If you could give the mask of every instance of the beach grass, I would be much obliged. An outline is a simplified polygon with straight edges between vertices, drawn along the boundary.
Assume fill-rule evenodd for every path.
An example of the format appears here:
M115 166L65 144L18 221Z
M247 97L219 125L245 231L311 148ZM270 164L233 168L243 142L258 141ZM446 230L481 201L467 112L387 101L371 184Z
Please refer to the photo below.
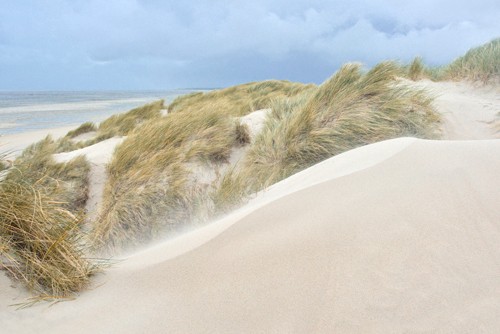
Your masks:
M71 131L69 131L65 137L74 138L82 134L98 130L94 123L90 122L86 122L82 124L76 129Z
M177 112L160 119L147 122L133 131L123 143L118 147L108 168L108 182L105 188L103 206L92 233L95 244L99 247L120 247L137 244L153 238L162 230L176 228L180 223L187 224L196 219L194 212L199 211L195 204L204 202L201 197L207 187L193 182L191 168L193 164L215 166L226 163L229 158L232 149L246 139L240 127L236 126L233 120L222 112L226 106L219 103L204 106L195 112Z
M7 180L19 183L31 184L40 188L53 189L58 202L64 203L65 207L75 213L83 210L86 201L88 197L88 174L90 170L90 165L83 156L77 157L66 163L58 163L53 160L52 155L57 152L58 142L48 136L44 139L26 148L20 156L13 163L14 167L10 171L7 176Z
M387 62L376 66L366 73L362 72L359 64L346 64L334 75L322 84L316 92L304 95L301 99L276 101L271 107L272 112L266 121L264 128L251 147L239 171L227 176L222 182L219 197L226 198L226 194L249 194L265 188L295 173L332 156L360 146L392 138L407 136L426 138L438 138L437 125L440 119L431 106L432 99L423 92L405 85L395 80L398 69L395 63ZM232 202L237 202L232 195ZM241 180L246 180L244 185Z
M71 297L89 284L91 276L100 270L100 265L86 259L88 246L82 239L84 235L81 226L84 218L83 207L88 197L87 176L89 169L87 161L82 156L64 164L58 164L52 160L51 155L55 150L57 144L48 136L42 141L27 148L20 157L15 160L0 183L0 265L7 270L13 278L23 283L34 295L34 301L64 298Z
M408 76L411 80L416 81L422 79L424 76L424 65L421 57L416 57L411 63L408 69Z
M444 80L444 66L429 66L425 63L423 57L417 56L408 64L404 65L400 65L400 68L398 76L414 81L417 81L425 79L435 81L440 81Z
M257 110L269 108L270 104L273 100L285 97L292 97L300 94L305 91L316 88L316 86L312 84L295 83L281 80L267 80L269 81L256 82L243 84L227 88L204 93L199 92L178 97L168 106L169 112L187 112L201 108L207 104L218 104L220 108L219 112L229 116L243 116Z
M202 94L197 93L190 96L196 102L176 101L167 117L146 123L134 130L117 150L108 170L109 178L105 192L103 209L91 233L98 248L112 249L138 245L155 238L158 233L200 220L196 212L204 212L205 217L221 214L243 201L245 197L325 159L353 148L386 139L404 136L437 137L436 125L439 118L430 105L432 100L422 91L411 88L396 80L399 68L395 63L388 62L377 65L365 74L359 64L347 64L321 86L296 89L288 98L286 93L277 93L275 89L276 82L266 82L260 85L240 86L205 94L214 98L210 100ZM272 110L260 135L251 144L248 128L234 117L245 113L239 109L235 112L232 100L242 99L242 90L247 93L254 91L272 92L275 97L261 106ZM193 182L192 164L211 166L217 173L222 165L227 164L233 149L240 146L249 146L246 156L238 168L230 168L207 184ZM202 104L197 99L212 102Z
M315 89L315 85L309 85L274 80L262 82L246 84L206 93L194 93L175 99L168 108L168 116L147 122L136 128L118 148L108 169L108 182L105 188L104 203L92 233L92 239L98 249L119 249L142 244L155 238L164 231L190 225L210 218L215 210L213 184L196 182L194 169L206 168L219 171L229 160L232 150L250 144L249 127L238 120L238 116L245 115L252 111L267 107L275 100L287 96L294 97Z
M458 58L450 64L444 69L444 79L451 80L460 80L464 79L486 83L492 82L494 83L500 81L500 37L485 44L475 48L470 49L466 54Z
M161 117L161 110L164 106L164 100L159 100L134 109L133 109L125 113L114 115L101 122L98 128L98 133L97 137L101 137L109 138L115 136L126 136L139 125L148 120Z
M111 116L102 122L97 126L90 122L84 123L76 129L67 133L67 135L57 141L56 153L67 152L93 145L104 140L117 136L125 136L138 126L149 120L161 117L161 111L164 107L164 100L159 100L133 109L127 112ZM74 141L76 136L92 131L96 131L95 135L90 139L82 141Z

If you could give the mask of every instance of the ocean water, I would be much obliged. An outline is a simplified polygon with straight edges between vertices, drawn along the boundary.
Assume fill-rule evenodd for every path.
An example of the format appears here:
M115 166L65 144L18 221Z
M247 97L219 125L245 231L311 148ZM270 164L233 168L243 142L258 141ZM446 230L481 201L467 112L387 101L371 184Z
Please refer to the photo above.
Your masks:
M159 99L164 99L166 104L172 101L175 97L195 91L193 90L166 90L164 91L82 91L78 92L62 91L22 92L0 92L0 135L12 134L47 128L53 128L70 125L78 125L85 122L100 122L113 114L120 113Z

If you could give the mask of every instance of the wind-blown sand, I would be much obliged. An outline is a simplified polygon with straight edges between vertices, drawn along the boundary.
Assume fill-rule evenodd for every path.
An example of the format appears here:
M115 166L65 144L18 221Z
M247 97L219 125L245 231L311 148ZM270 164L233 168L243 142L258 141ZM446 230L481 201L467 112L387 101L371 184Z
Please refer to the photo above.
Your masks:
M406 332L455 333L491 333L500 331L500 181L500 140L434 141L400 138L359 148L324 161L271 187L236 212L208 226L134 254L96 279L95 287L74 300L49 307L42 305L18 311L6 305L22 301L20 289L11 288L3 276L0 280L0 322L5 333L291 333L397 333ZM455 84L444 83L443 88L433 83L433 89L442 93L436 104L447 116L443 125L446 130L453 118L470 126L478 139L493 138L489 128L467 120L484 107L475 103L467 104L467 111L446 102L446 88ZM498 110L498 97L491 109ZM458 126L453 135L459 137Z

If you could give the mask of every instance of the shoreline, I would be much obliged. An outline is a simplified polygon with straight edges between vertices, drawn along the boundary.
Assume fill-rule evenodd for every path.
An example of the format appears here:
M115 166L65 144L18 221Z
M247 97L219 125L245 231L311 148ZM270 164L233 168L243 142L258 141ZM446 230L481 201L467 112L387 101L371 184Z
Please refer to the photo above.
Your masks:
M74 124L61 127L49 128L29 131L12 134L0 135L0 151L6 153L8 158L15 158L21 154L24 149L30 145L43 139L48 135L50 135L55 139L62 137L69 131L77 128L80 124Z

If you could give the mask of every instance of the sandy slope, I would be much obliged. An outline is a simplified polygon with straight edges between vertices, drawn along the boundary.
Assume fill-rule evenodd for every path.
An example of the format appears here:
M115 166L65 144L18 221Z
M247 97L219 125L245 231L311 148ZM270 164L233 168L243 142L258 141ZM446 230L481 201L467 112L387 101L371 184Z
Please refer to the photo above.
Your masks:
M498 137L497 131L492 128L492 123L499 120L500 116L500 86L479 86L464 82L433 82L428 80L424 80L417 83L417 86L424 88L436 96L435 105L443 116L444 120L443 133L445 139L455 140L468 139L484 139Z
M49 308L43 305L19 311L6 307L10 303L20 301L19 289L10 288L4 277L0 280L0 322L7 333L201 333L291 333L367 333L436 332L491 333L500 331L500 181L500 140L448 141L429 141L401 138L356 149L322 162L275 185L236 212L204 228L137 253L99 277L95 288L82 294L77 300L58 304ZM480 103L453 105L454 84L423 83L442 93L437 105L447 117L443 127L449 127L448 137L460 136L458 123L467 128L463 136L474 134L475 138L492 138L490 128L475 120ZM498 110L498 96L493 93L491 110Z

